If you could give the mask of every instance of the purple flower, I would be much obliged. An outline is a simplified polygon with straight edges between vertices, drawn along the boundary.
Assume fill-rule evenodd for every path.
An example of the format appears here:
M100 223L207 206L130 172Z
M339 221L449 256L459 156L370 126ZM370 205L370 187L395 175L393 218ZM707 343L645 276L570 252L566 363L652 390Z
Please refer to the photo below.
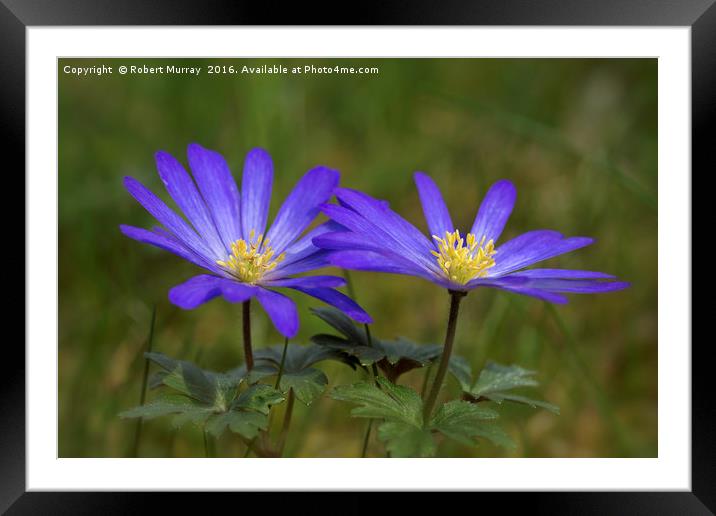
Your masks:
M523 269L535 263L593 244L593 239L584 237L565 237L556 231L546 230L530 231L497 246L497 242L512 211L516 197L516 188L507 180L496 181L486 194L470 231L463 237L453 224L439 189L428 175L418 172L414 177L432 239L428 238L414 226L389 208L387 203L355 190L338 188L334 192L341 205L324 204L320 207L326 215L350 231L328 232L314 238L313 243L318 247L333 251L328 259L334 265L348 269L394 273L421 277L452 291L466 292L479 287L491 287L534 297L553 303L567 303L564 293L601 293L627 288L628 283L614 281L614 276L598 272L560 269Z
M310 295L338 308L359 322L371 322L370 316L348 297L333 288L346 284L343 278L332 276L290 277L328 265L327 252L316 248L311 240L322 233L340 231L341 227L329 221L300 236L320 211L319 206L330 198L339 181L339 172L323 167L315 167L300 179L279 210L270 229L266 229L273 177L273 164L270 155L262 149L252 149L245 159L241 194L224 158L216 152L192 143L188 148L188 161L193 174L193 180L180 163L167 152L159 152L155 155L158 172L169 194L184 214L188 222L134 178L126 177L123 182L130 194L163 226L149 230L123 225L119 228L130 238L167 250L205 269L209 273L196 276L169 290L169 301L184 309L192 309L220 295L232 303L244 302L256 297L280 333L289 338L294 337L298 329L298 316L295 302L273 289L283 287L290 288Z

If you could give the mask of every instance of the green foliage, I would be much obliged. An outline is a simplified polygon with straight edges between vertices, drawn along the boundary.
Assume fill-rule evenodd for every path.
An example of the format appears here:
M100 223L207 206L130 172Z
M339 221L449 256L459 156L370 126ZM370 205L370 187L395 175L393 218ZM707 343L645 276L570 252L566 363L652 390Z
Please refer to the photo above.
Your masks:
M471 366L468 361L464 358L453 354L450 359L448 371L452 374L461 386L464 391L471 382L472 374Z
M282 402L285 398L283 394L270 386L263 384L254 384L236 398L229 409L211 420L207 425L207 431L216 436L221 435L226 428L249 439L256 437L260 430L266 430L268 425L268 416L271 406Z
M442 346L434 344L420 345L401 337L396 340L382 340L372 335L369 343L365 331L354 323L351 319L337 309L327 308L312 309L313 313L339 332L341 336L326 334L315 335L310 339L321 347L330 349L341 354L345 362L353 366L359 365L364 367L375 364L391 382L396 382L401 375L416 368L421 368L438 361L442 353ZM458 378L470 377L469 364L462 358L453 356L450 362L450 371Z
M138 418L151 419L162 416L192 412L204 412L208 408L204 407L185 396L178 394L166 394L162 393L153 400L141 406L135 407L121 413L119 417L128 418ZM206 417L210 415L212 407L208 407L209 412Z
M331 396L337 400L348 401L362 405L352 410L351 414L358 417L379 418L389 421L401 422L418 427L422 426L422 401L419 395L410 388L393 384L385 378L380 377L376 379L377 385L365 382L349 385L336 387Z
M360 346L368 346L367 336L362 329L356 326L352 319L339 310L331 307L323 307L319 308L311 308L311 312L345 336L345 340Z
M312 366L319 362L326 360L336 360L344 362L344 356L332 349L315 345L303 346L291 343L287 346L280 383L278 387L284 394L292 389L297 399L305 404L309 405L322 394L329 381L324 372ZM280 344L271 347L259 349L254 352L255 365L251 374L251 380L255 382L259 379L277 376L281 367L284 345ZM245 366L236 370L236 374L245 374Z
M524 369L516 365L505 366L493 362L489 362L481 372L476 383L472 387L471 392L476 395L488 395L492 393L503 391L525 386L535 386L539 384L532 377L536 372Z
M421 427L417 427L403 423L397 422L385 422L378 427L378 438L385 443L386 449L390 454L391 457L430 457L434 456L437 448L430 431Z
M237 389L244 377L238 372L220 373L201 369L191 362L173 359L161 353L160 352L145 353L145 357L159 366L162 369L154 374L149 384L153 388L163 385L172 389L200 403L225 408L228 402L235 394Z
M480 407L464 401L452 401L442 405L426 425L423 416L423 401L417 393L408 387L396 385L384 378L378 377L375 384L366 382L336 387L331 395L335 400L346 401L359 405L350 412L353 416L384 420L378 429L378 438L386 444L386 448L393 457L429 457L434 455L437 447L433 436L438 433L464 444L475 445L475 438L485 438L500 446L509 447L515 446L509 437L494 421L498 416L497 412L488 408Z
M474 402L488 400L500 403L507 401L523 404L536 408L542 408L559 415L559 407L547 402L533 399L511 392L514 389L522 387L533 387L539 384L533 377L537 372L521 368L516 365L505 366L492 362L488 362L475 383L471 387L469 376L463 376L460 382L467 400Z
M498 413L488 408L478 406L465 401L455 400L444 404L438 410L431 422L431 428L440 432L450 438L467 445L474 444L474 439L478 437L485 438L502 447L511 448L515 446L513 441L500 426L490 421L498 418Z
M175 429L190 423L201 427L218 438L227 428L247 439L252 439L257 436L260 430L266 430L268 426L268 414L271 406L282 402L286 398L281 392L268 385L255 383L240 393L238 389L244 378L238 370L225 374L201 369L189 362L174 360L160 353L147 353L146 357L163 369L155 374L151 386L162 387L170 392L162 392L153 400L143 405L120 413L121 418L142 418L149 419L173 414L172 425Z

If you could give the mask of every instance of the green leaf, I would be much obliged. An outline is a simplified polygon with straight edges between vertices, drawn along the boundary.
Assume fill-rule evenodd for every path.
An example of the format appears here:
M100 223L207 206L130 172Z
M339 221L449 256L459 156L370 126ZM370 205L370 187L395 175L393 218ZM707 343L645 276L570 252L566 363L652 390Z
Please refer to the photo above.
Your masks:
M320 347L328 348L341 353L345 362L353 367L358 364L364 367L376 364L387 378L393 383L403 374L413 369L423 367L435 360L441 355L442 346L434 345L420 345L403 338L395 340L382 340L373 336L369 342L366 332L341 312L331 308L313 309L313 312L342 334L342 337L325 334L314 335L311 340Z
M287 373L282 376L279 386L282 392L287 392L292 389L297 399L306 405L310 405L314 400L320 397L328 383L328 379L322 371L314 368L309 368L296 373Z
M390 453L391 457L401 458L408 457L431 457L435 454L436 446L430 431L422 428L417 428L412 425L404 423L391 421L381 424L378 429L378 438L382 441L386 443L386 450Z
M386 341L376 340L374 347L382 352L383 358L378 362L378 366L388 379L395 382L403 374L414 369L424 367L439 358L442 352L442 346L436 345L420 345L403 338L393 341Z
M507 393L495 393L488 396L489 400L501 403L505 400L527 405L533 408L542 408L558 415L560 414L560 408L553 404L544 401L532 399L524 396Z
M383 352L383 357L391 364L398 364L401 360L414 362L417 367L423 367L440 356L442 352L442 346L436 345L420 345L403 338L392 341L386 341L378 340L375 345L375 348Z
M275 368L270 364L263 364L255 364L250 374L247 374L245 363L244 364L225 373L229 376L240 379L240 381L245 381L249 384L253 384L264 378L275 374Z
M364 331L356 326L352 319L339 310L331 307L322 307L320 308L310 308L311 312L342 334L350 341L363 346L368 346L368 342Z
M322 347L326 347L335 351L342 353L344 357L343 361L355 369L356 363L366 367L377 362L386 356L382 351L363 344L356 344L354 341L331 335L323 334L311 336L311 341Z
M206 424L206 429L213 437L219 437L225 432L227 428L233 432L242 436L247 439L252 439L256 437L261 430L266 430L268 426L268 416L257 412L241 411L229 411L213 418Z
M473 436L479 438L483 438L487 439L496 445L504 448L513 449L516 447L515 443L502 427L494 423L487 423L485 422L475 426Z
M423 457L435 455L436 447L432 434L437 432L464 444L475 445L476 438L485 438L501 446L510 447L514 445L508 435L493 422L499 417L495 410L464 401L451 401L441 406L426 426L423 420L423 402L419 395L410 388L393 384L382 376L376 380L378 384L364 382L335 388L330 396L337 400L346 401L360 405L351 412L353 416L380 419L384 421L378 428L378 436L393 457Z
M439 360L442 354L443 346L434 344L418 344L401 337L395 340L383 340L373 336L369 344L365 331L341 312L331 308L312 309L312 311L318 316L342 334L342 336L319 334L311 337L311 341L321 347L328 348L341 353L345 362L353 367L357 364L366 367L375 363L388 380L395 383L401 375L414 369L424 367ZM462 358L455 356L450 358L449 371L457 378L464 390L468 390L472 382L470 365Z
M413 390L407 387L396 385L379 376L377 380L380 388L374 384L365 382L349 385L336 387L330 395L337 400L346 401L361 405L351 411L352 416L384 419L388 421L394 421L412 425L418 428L422 427L422 401L419 395Z
M173 414L181 413L185 410L190 410L196 408L196 403L186 396L175 394L164 394L143 405L121 412L118 417L125 418L138 418L151 419L157 417Z
M364 382L352 385L336 387L331 395L334 399L351 402L360 405L351 412L352 416L382 419L384 421L378 428L378 438L386 444L386 448L393 457L419 457L432 456L435 451L435 445L429 429L423 427L422 400L418 394L410 388L393 384L383 377L376 379L378 385Z
M505 366L493 362L489 362L481 372L476 383L470 388L470 393L474 396L485 396L489 394L526 386L535 386L539 383L531 377L537 374L533 371L524 369L516 365Z
M212 408L198 406L191 408L187 408L182 412L176 415L172 419L172 427L177 430L188 423L198 426L202 426L215 412Z
M174 360L160 353L153 352L151 353L145 353L146 358L154 362L165 370L165 374L160 376L162 383L198 401L208 404L213 404L217 397L217 381L215 376L211 373L207 374L191 362Z
M238 393L239 387L245 376L245 369L238 368L226 373L220 373L204 370L189 362L174 360L160 353L147 353L147 357L163 369L153 376L153 383L157 386L162 385L172 390L171 394L163 393L145 405L120 413L121 417L139 417L150 418L173 414L172 424L176 429L188 423L202 426L214 436L220 436L227 428L249 439L255 438L259 431L267 427L270 407L283 401L285 397L281 392L268 385L262 384L251 385L244 392ZM272 374L274 367L265 365L256 368L259 374Z
M439 431L447 437L467 445L475 445L474 438L490 432L485 429L485 421L497 420L498 414L493 410L463 401L456 400L446 403L440 407L430 423L430 428Z
M341 360L340 354L332 349L316 345L303 346L297 344L291 343L287 346L284 367L284 373L289 372L298 372L308 368L319 362L326 360ZM279 344L273 346L256 350L254 354L254 358L257 364L273 365L276 373L280 365L283 354L284 344Z
M257 436L260 430L266 430L268 425L268 416L271 406L282 402L285 398L283 394L269 385L261 384L256 384L249 387L246 391L242 392L232 404L230 409L210 419L207 423L206 430L217 438L228 428L233 432L239 434L248 439L252 439Z
M325 360L336 360L343 361L342 355L335 350L317 345L303 346L295 344L288 344L279 388L286 394L291 388L299 400L308 406L322 394L328 382L326 375L321 371L310 366ZM284 344L257 350L254 355L256 363L255 369L261 369L265 372L264 376L276 376L279 372L283 355Z
M241 393L232 405L232 410L248 410L268 415L271 406L282 402L285 398L283 394L269 385L263 384L256 384L251 386L245 391Z
M510 392L512 389L524 387L533 387L539 384L533 377L536 373L515 365L505 366L489 361L480 374L476 383L471 387L467 388L463 384L463 389L466 393L466 399L472 402L479 402L483 400L489 400L499 403L506 401L528 405L533 408L542 408L556 414L560 414L559 407L548 402L537 400Z
M472 383L472 374L471 367L468 361L464 358L456 355L451 355L448 366L448 370L455 378L459 383L463 391L469 391Z

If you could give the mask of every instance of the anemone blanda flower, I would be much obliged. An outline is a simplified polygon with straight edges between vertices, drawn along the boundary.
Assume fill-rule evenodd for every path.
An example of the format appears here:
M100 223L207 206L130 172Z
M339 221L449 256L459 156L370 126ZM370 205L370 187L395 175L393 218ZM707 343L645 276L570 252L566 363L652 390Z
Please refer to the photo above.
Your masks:
M329 259L334 265L348 269L404 274L421 277L454 292L465 292L481 287L491 287L535 297L553 303L567 303L564 293L599 293L627 288L628 283L615 281L613 276L600 272L560 269L523 269L538 262L593 244L593 239L584 237L565 237L556 231L546 230L529 231L498 246L496 244L511 213L516 199L516 189L510 181L501 180L492 185L482 202L470 231L463 237L453 224L448 210L437 186L428 175L418 172L414 176L426 221L432 238L426 236L412 224L390 209L387 203L355 190L338 188L334 192L341 205L323 204L321 209L331 219L349 230L345 232L327 232L313 239L315 246L332 251Z
M281 334L290 338L298 331L298 316L295 302L273 289L284 287L308 294L338 308L359 322L371 322L370 316L348 297L333 288L346 284L343 278L332 276L291 277L296 274L327 266L327 251L316 248L311 242L314 237L328 231L338 231L341 227L329 221L301 236L319 212L319 206L330 198L339 181L339 172L320 166L312 169L301 178L284 202L267 232L266 228L273 180L273 165L270 155L262 149L252 149L245 158L241 193L224 158L218 153L192 143L188 148L188 160L194 180L174 157L163 151L155 155L158 172L169 194L184 214L189 223L133 177L125 177L124 184L129 192L162 226L150 230L124 225L120 226L121 231L130 238L167 250L208 271L169 290L169 301L183 309L192 309L220 295L230 302L237 303L256 298Z

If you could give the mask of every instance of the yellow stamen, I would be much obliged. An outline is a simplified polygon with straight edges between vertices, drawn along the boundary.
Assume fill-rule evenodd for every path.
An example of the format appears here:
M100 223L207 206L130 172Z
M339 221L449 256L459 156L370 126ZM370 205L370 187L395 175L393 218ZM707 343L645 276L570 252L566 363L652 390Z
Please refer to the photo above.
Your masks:
M243 282L253 284L257 283L266 273L276 268L279 263L285 258L285 253L282 253L278 256L274 258L274 251L268 244L268 239L264 239L264 234L259 234L257 238L254 238L256 234L255 230L251 230L249 236L249 240L240 239L231 244L231 254L226 261L218 260L216 263L228 272Z
M458 229L451 233L446 231L444 239L433 234L433 238L438 244L438 251L432 251L441 269L451 281L463 285L476 278L485 277L488 269L496 265L493 257L496 253L493 240L485 241L485 236L478 242L474 234L468 233L465 239L461 237Z

